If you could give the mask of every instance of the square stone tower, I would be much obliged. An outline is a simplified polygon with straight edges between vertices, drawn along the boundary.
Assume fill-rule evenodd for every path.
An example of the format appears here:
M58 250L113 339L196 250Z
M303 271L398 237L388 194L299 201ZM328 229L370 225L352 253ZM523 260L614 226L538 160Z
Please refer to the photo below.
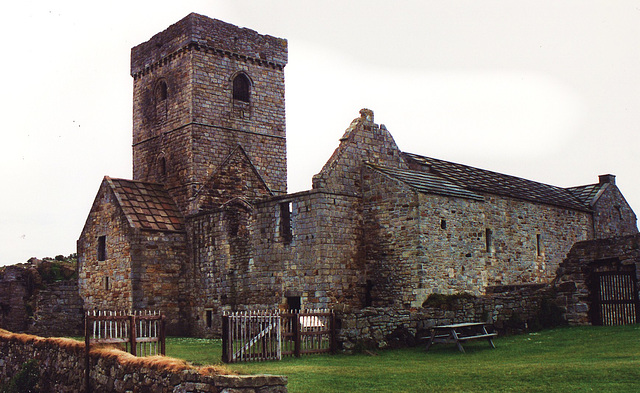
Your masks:
M273 196L286 194L287 169L286 154L284 69L287 62L287 41L193 13L131 50L131 74L134 79L133 108L133 180L163 183L185 216L196 213L200 207L193 204L193 198L231 153L240 145Z

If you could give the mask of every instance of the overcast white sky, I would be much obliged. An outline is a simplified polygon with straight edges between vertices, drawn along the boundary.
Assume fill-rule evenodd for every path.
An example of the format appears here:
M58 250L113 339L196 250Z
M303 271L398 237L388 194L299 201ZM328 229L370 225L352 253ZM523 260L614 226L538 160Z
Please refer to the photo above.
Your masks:
M402 150L489 169L563 187L595 183L599 174L617 174L617 183L633 208L640 213L639 143L640 101L640 1L373 1L161 1L40 1L20 0L0 4L2 94L0 105L2 140L0 144L0 265L24 262L31 256L44 257L75 252L75 245L103 176L131 178L131 120L132 80L129 74L130 49L193 11L289 40L289 63L286 68L289 192L310 189L312 175L318 172L334 150L345 129L363 106L374 110L376 122L385 124Z

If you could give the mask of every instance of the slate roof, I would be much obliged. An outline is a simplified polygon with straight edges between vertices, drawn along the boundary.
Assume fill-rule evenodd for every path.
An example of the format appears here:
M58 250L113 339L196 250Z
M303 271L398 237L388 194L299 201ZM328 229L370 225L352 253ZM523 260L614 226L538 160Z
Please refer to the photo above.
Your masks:
M601 189L603 188L604 184L594 184L590 185L572 187L568 188L571 192L588 206L592 206L596 199Z
M136 228L148 230L171 231L184 231L184 221L175 203L165 189L161 184L106 177L104 177L112 189L119 203L131 226Z
M409 153L402 153L408 160L419 164L428 172L443 178L459 187L472 191L504 196L579 210L589 211L589 204L571 189L554 186L482 169Z
M430 193L448 196L467 198L482 201L484 198L480 195L451 183L439 176L424 172L385 167L368 163L368 166L396 179L423 193Z

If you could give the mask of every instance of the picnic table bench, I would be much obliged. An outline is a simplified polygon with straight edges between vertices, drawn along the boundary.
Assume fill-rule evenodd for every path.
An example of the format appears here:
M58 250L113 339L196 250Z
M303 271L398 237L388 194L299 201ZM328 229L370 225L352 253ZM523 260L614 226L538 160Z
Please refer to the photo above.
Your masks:
M498 336L496 332L488 332L487 327L489 324L481 322L476 323L462 323L436 326L432 328L431 335L426 347L427 352L432 345L438 343L455 343L460 351L465 353L462 343L474 339L487 339L492 348L496 348L491 338Z

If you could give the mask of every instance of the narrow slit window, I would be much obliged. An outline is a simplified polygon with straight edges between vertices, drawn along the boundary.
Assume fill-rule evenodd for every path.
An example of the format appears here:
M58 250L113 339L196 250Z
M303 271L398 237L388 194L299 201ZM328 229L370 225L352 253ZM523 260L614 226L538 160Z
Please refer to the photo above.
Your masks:
M104 289L106 290L110 290L110 282L109 277L104 277Z
M98 238L97 251L97 257L98 261L105 261L106 259L106 236L99 236Z
M205 311L206 317L205 315L206 324L207 328L212 328L213 324L213 310L211 309L206 309Z
M280 236L285 243L290 243L292 239L291 216L291 202L284 202L280 204Z
M250 102L250 93L251 83L247 75L241 73L236 76L233 81L233 99L245 102Z
M543 254L543 249L542 238L541 234L536 234L536 250L537 256L542 256Z
M440 226L442 230L446 229L447 225L447 224L446 220L442 219L441 218Z
M485 232L485 241L486 251L488 252L492 252L493 246L493 237L492 230L489 228L487 228Z

